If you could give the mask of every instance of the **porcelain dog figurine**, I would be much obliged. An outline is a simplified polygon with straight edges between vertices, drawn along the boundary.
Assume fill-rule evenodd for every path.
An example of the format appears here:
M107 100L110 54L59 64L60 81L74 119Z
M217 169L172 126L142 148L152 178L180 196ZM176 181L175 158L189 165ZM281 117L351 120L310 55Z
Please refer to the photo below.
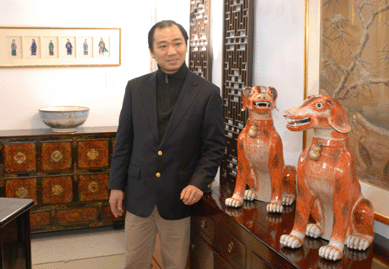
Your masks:
M288 120L287 128L292 131L301 131L312 128L314 129L314 136L311 144L299 157L297 180L298 188L295 223L291 233L287 235L282 235L280 239L281 243L288 247L297 248L302 246L305 236L320 237L329 240L329 244L319 249L319 255L323 258L331 260L337 260L342 258L345 243L349 249L364 250L373 242L374 236L373 226L374 218L374 211L371 202L363 197L356 175L353 157L348 148L348 133L351 129L341 105L331 97L326 95L309 96L299 108L287 108L284 115ZM311 214L316 223L308 224L309 214Z
M290 205L294 202L296 195L296 170L294 166L284 166L283 149L281 138L274 127L271 112L275 107L275 102L277 98L277 90L271 87L256 86L252 88L248 87L243 90L242 99L243 103L242 110L248 109L249 115L246 125L239 135L237 144L238 160L238 165L235 189L232 197L225 200L226 205L232 207L241 207L243 204L243 199L251 201L255 199L271 203L267 205L267 212L280 213L283 211L283 205ZM247 184L250 189L246 189Z

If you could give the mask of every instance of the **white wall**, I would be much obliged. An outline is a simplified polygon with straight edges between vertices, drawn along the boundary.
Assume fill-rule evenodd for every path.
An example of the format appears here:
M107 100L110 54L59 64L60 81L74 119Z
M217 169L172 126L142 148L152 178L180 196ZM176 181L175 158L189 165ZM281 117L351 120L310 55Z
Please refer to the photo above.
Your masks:
M286 129L286 121L283 116L285 108L290 107L300 106L304 97L304 24L305 0L297 0L295 1L257 1L255 7L255 22L253 74L253 85L271 86L275 87L278 93L278 97L276 103L278 110L273 110L273 116L274 124L283 141L285 163L297 166L297 161L302 149L302 132L292 132Z
M83 126L116 126L127 80L149 72L149 54L147 40L147 35L151 25L151 7L154 0L131 1L121 0L111 0L103 3L91 1L68 0L54 4L48 0L0 0L0 26L47 27L104 27L121 28L121 67L82 67L24 68L0 68L0 130L39 128L48 128L39 118L38 109L45 106L62 105L80 105L90 107L90 114ZM187 28L189 24L189 1L181 1L163 0L158 2L158 7L161 11L160 19L168 18L181 22ZM106 86L106 77L111 78L112 84ZM178 13L177 10L186 10Z

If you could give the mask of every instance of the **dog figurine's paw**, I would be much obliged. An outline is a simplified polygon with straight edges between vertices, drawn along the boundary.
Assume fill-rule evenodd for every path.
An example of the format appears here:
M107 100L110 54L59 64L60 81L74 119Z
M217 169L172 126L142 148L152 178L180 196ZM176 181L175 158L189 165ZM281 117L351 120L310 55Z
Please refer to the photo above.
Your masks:
M282 196L282 205L288 206L292 205L295 200L295 195L288 195L283 193Z
M287 234L280 236L280 243L290 248L298 248L302 247L302 241L298 238L292 235L285 235Z
M237 208L242 206L243 204L243 199L241 199L234 197L230 197L232 198L227 198L225 201L225 205L228 205L226 206Z
M257 197L256 193L252 190L248 189L250 190L246 190L244 194L244 200L250 201L254 201Z
M306 235L314 238L317 238L322 235L322 229L318 226L320 225L314 224L310 223L312 224L308 224L306 230Z
M322 246L319 250L319 256L325 259L335 261L341 259L343 255L342 251L335 247L330 245L326 245L328 246Z
M283 212L283 208L282 204L274 203L269 203L266 208L267 210L267 212L272 213L281 213Z
M371 243L372 242L365 238L358 236L352 235L348 237L346 241L346 244L348 248L361 251L362 250L366 250Z
M226 214L233 217L239 217L243 215L244 215L245 211L245 209L243 208L226 208L225 211Z

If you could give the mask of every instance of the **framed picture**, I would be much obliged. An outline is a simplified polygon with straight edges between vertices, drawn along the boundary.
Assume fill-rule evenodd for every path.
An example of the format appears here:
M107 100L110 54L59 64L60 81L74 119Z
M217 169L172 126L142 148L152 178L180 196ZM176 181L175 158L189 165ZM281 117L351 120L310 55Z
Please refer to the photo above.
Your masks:
M0 68L17 67L44 67L67 66L120 66L121 62L121 28L49 28L27 27L0 27Z
M375 211L375 219L389 225L389 207L387 206L389 194L389 62L389 48L386 43L389 39L389 3L384 0L366 0L322 1L306 0L306 29L305 52L305 95L326 94L332 96L340 102L346 113L348 121L353 128L349 134L350 146L355 162L357 173L357 177L361 185L364 196L373 203ZM304 134L304 146L312 137L312 133L308 132Z

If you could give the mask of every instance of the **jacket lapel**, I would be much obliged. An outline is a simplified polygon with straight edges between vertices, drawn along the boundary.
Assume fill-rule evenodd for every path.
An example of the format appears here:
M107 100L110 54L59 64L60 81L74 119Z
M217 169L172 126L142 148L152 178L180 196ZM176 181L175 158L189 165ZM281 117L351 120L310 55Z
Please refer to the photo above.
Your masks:
M182 119L186 113L192 102L193 102L199 91L194 87L198 84L195 80L196 76L192 72L188 71L187 75L179 95L171 117L164 135L162 139L161 144L163 144L169 137L174 131L179 123Z
M142 103L144 108L145 114L147 118L150 129L155 139L159 142L158 133L157 119L156 104L156 88L157 76L157 72L153 72L150 76L145 82L142 89L140 90L142 98Z

